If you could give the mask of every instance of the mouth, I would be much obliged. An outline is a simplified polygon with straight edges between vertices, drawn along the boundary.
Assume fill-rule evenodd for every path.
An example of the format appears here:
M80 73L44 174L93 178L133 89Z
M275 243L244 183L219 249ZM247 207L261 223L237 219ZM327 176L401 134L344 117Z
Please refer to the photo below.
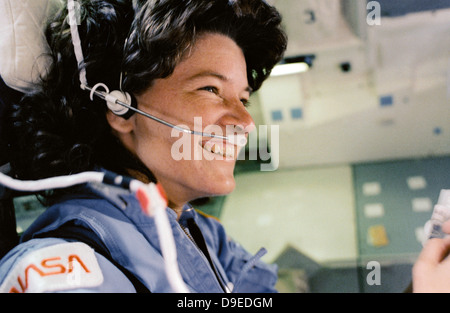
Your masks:
M208 140L204 140L199 142L199 144L202 148L208 152L218 156L224 157L228 160L234 160L237 148L235 145L227 144L227 142L223 140L210 139Z

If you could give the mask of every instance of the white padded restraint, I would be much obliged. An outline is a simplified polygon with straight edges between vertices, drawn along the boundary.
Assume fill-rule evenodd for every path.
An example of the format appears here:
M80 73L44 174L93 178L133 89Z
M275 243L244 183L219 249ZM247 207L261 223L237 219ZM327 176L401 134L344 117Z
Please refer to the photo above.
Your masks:
M29 91L33 88L33 84L48 70L50 60L46 55L49 48L44 35L45 21L62 6L64 0L0 0L0 74L5 83L11 88L23 92Z

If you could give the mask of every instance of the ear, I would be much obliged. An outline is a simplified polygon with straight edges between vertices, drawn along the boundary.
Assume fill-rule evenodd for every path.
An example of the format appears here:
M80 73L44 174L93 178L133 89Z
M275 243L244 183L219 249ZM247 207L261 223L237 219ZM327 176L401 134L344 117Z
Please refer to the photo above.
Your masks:
M106 117L108 122L112 129L116 131L120 134L127 134L134 130L134 116L129 117L131 118L126 119L115 114L112 111L108 110L106 114Z

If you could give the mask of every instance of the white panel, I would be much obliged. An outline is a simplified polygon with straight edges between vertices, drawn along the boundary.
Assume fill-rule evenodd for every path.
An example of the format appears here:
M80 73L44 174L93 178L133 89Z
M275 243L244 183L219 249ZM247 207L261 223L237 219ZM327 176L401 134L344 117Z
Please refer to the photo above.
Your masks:
M431 212L433 204L432 203L431 199L427 197L423 197L425 198L416 198L412 199L412 210L415 212Z
M281 13L283 17L286 30L289 40L286 56L293 56L304 53L308 53L341 45L356 38L350 29L342 13L341 6L341 1L333 0L270 0L274 4Z
M448 123L450 119L450 81L449 77L450 25L450 9L433 12L421 12L393 18L382 17L381 25L367 26L367 41L355 40L341 40L339 45L332 44L333 40L329 40L327 45L305 45L303 50L316 55L313 66L310 71L275 82L270 77L260 92L260 101L265 123L276 123L280 125L280 168L289 168L299 166L341 164L431 156L450 155L450 127ZM306 6L313 6L312 1L274 0L275 5L280 6L282 12L286 12L290 31L295 33L305 31L299 23L295 31L294 11L301 20ZM293 103L300 103L303 115L301 120L290 121L288 117ZM352 71L345 73L340 70L339 64L346 61L352 63ZM277 122L270 119L273 110L282 111L283 119ZM381 99L386 96L392 97L392 104L381 106ZM294 36L290 38L296 44L306 39ZM339 36L340 29L336 27L336 33L329 36Z
M236 180L237 184L236 189L226 200L221 216L221 220L230 236L237 240L250 252L254 253L262 246L269 250L265 260L270 262L277 258L286 246L290 245L319 262L327 262L356 260L357 251L353 183L351 167L347 166L271 172L257 172L237 175Z
M362 187L363 189L363 194L366 196L372 196L377 195L381 193L381 186L379 182L366 182L368 183L364 183Z
M258 93L261 106L264 118L265 125L278 124L283 124L290 123L291 119L289 109L297 107L302 107L304 101L303 92L301 86L300 74L293 74L291 75L272 77L268 79ZM272 118L272 112L279 109L282 113L282 121L274 121Z
M427 185L427 183L425 177L421 176L415 176L411 177L408 177L407 179L407 183L408 187L412 190L416 190L425 189Z
M375 203L371 204L366 204L364 207L364 211L365 217L370 218L379 218L383 217L385 212L384 210L384 206L380 203Z

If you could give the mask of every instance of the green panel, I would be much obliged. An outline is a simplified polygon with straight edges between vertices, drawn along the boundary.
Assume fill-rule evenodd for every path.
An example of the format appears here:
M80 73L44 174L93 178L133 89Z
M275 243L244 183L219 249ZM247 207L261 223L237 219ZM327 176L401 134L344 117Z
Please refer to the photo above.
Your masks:
M430 217L434 206L438 198L441 189L450 189L450 157L436 158L365 164L361 164L353 166L354 172L357 222L358 226L358 238L360 258L367 258L381 256L388 256L397 257L403 255L413 255L421 251L422 246L416 233ZM387 245L377 246L368 243L368 228L375 225L382 225L386 231L388 241ZM372 204L377 204L382 206L384 214L372 217L366 215L365 206ZM429 210L414 210L412 204L415 198L430 203ZM366 183L376 183L381 187L379 192L364 192L363 187ZM418 178L426 184L419 184L412 189L407 182L410 177Z
M26 230L34 221L37 217L45 211L45 207L38 199L35 195L30 195L26 196L18 197L14 199L15 215L16 215L17 231L19 234Z

